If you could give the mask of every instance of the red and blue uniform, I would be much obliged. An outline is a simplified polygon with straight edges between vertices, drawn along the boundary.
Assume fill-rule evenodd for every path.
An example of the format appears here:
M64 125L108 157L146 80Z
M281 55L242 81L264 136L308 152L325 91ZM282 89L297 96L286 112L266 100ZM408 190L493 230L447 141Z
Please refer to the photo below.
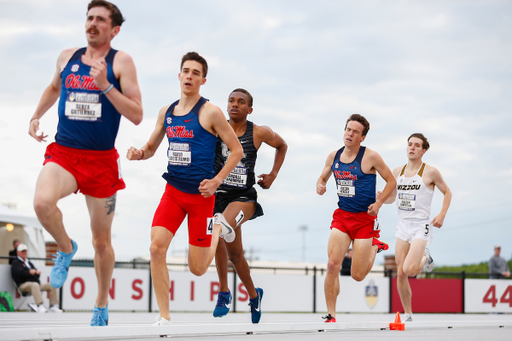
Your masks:
M351 239L363 239L375 237L379 238L379 230L374 230L376 216L371 216L367 213L369 206L376 202L376 175L363 173L361 166L366 147L361 146L355 159L349 163L344 163L340 161L340 157L343 152L345 147L343 147L337 151L331 168L336 182L337 192L339 198L338 203L339 208L334 213L331 228L336 228L350 235Z

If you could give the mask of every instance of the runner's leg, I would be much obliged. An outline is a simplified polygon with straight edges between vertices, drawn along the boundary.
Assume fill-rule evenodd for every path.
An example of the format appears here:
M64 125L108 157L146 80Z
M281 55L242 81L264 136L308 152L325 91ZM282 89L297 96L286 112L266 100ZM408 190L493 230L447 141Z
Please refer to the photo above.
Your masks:
M350 245L351 240L349 235L335 228L332 228L328 243L328 259L327 270L324 285L324 290L328 313L334 318L336 314L336 301L340 291L339 275L343 259Z
M395 260L397 264L397 288L404 310L406 314L412 314L412 307L411 303L412 297L412 293L408 279L407 273L406 275L403 270L403 265L407 256L409 252L410 246L409 242L403 240L397 237L395 247Z

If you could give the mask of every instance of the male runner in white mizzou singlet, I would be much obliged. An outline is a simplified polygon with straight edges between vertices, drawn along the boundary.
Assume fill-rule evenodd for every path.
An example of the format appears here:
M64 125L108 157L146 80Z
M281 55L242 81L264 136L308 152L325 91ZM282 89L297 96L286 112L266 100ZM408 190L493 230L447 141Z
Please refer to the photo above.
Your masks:
M38 136L39 120L60 96L58 112L59 120L55 142L50 144L46 151L44 165L37 181L34 203L34 208L40 222L55 240L60 250L50 276L50 282L53 287L60 288L66 280L71 259L77 250L77 244L70 239L63 225L62 214L57 205L58 200L79 191L85 195L90 217L93 242L95 253L94 260L98 285L98 292L91 322L91 326L104 326L108 324L108 294L115 262L114 251L111 242L111 229L116 203L116 192L125 187L118 165L119 156L114 146L122 115L137 126L142 120L142 106L135 66L131 57L127 53L111 49L111 41L119 32L124 19L118 8L110 2L99 0L89 2L85 27L88 44L86 48L65 50L59 55L56 71L51 83L45 90L34 114L30 121L29 134L39 142L44 141L47 136L42 132Z
M160 110L155 128L147 143L140 150L132 147L128 150L127 158L131 160L141 160L151 158L166 135L169 143L167 172L163 176L167 183L165 191L154 216L151 232L151 274L156 297L161 312L153 325L170 325L169 302L169 275L166 263L166 256L170 243L187 214L188 216L189 248L188 265L191 272L197 276L204 275L215 256L219 237L223 238L228 242L232 242L235 237L234 230L213 220L213 211L215 200L215 192L224 179L228 176L243 156L242 147L220 108L212 104L199 94L200 86L205 84L208 67L206 60L195 52L189 52L182 57L180 75L181 98L172 104L164 107ZM220 136L232 152L223 169L215 175L214 161L217 136Z
M253 112L253 97L247 90L238 88L232 91L228 99L228 105L229 123L235 132L244 150L244 155L237 166L217 189L214 212L224 217L221 223L228 224L235 230L236 236L235 240L228 244L220 239L215 257L220 286L217 304L213 312L214 317L221 317L227 315L231 304L232 296L228 286L228 257L232 262L239 277L247 290L250 297L251 317L253 323L259 323L261 316L261 301L263 294L263 290L255 287L250 274L250 270L244 255L241 226L245 222L263 215L263 209L257 201L257 193L255 187L255 175L254 171L258 150L263 142L276 149L273 167L269 174L260 174L258 184L264 189L269 189L276 178L284 160L288 148L286 142L268 126L259 126L247 120L247 116ZM222 169L230 153L229 149L219 136L217 143L215 164L217 173Z
M357 281L362 281L370 271L373 265L376 253L388 249L388 245L378 240L380 234L379 225L376 219L380 208L389 195L393 192L396 185L396 181L391 171L378 153L365 147L361 146L370 128L369 122L362 116L358 114L352 114L346 122L344 137L344 147L329 154L321 174L317 182L317 193L322 196L326 191L326 184L331 174L334 174L339 199L338 204L339 208L334 212L328 244L328 261L324 289L328 313L325 317L327 323L335 322L336 301L340 291L339 277L342 262L349 247L353 242L353 254L351 270L352 277ZM386 185L380 198L376 199L376 172L386 181Z
M405 313L404 322L412 322L412 307L411 303L412 291L408 280L408 276L416 276L424 266L426 271L431 272L434 265L429 249L425 247L433 242L433 227L441 228L451 201L452 194L440 173L436 168L422 162L422 157L429 148L429 143L426 137L420 133L415 133L409 137L407 150L408 164L393 169L393 174L397 181L397 186L394 193L386 200L386 204L393 203L396 197L399 218L396 235L395 258L398 272L397 287ZM430 221L431 206L434 190L436 186L444 195L443 205L441 211L434 219ZM379 198L380 191L376 194Z

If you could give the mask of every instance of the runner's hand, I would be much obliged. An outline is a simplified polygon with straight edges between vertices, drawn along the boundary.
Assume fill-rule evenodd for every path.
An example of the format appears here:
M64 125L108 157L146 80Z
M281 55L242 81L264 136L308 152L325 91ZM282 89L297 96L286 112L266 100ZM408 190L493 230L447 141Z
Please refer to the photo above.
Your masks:
M44 131L43 133L42 131L40 135L37 135L37 131L39 130L39 119L35 118L30 121L29 130L29 135L31 136L39 142L46 142L46 137L47 139L48 135L44 135Z
M127 152L127 154L126 156L128 160L138 160L140 159L142 154L141 150L134 147L130 147Z
M221 182L220 182L214 178L215 179L206 179L201 182L199 188L200 193L206 198L210 197L210 196L214 195Z
M269 189L273 183L276 178L276 176L272 174L262 174L257 177L259 178L258 182L257 182L260 187L264 189Z
M321 184L317 183L317 187L316 190L317 194L322 195L326 192L326 185Z
M96 85L100 90L105 91L110 85L110 83L107 78L107 64L105 60L104 58L103 60L95 62L91 67L90 74L91 78L92 76Z
M368 207L368 209L367 213L371 216L377 216L380 209L381 205L376 202L372 204Z

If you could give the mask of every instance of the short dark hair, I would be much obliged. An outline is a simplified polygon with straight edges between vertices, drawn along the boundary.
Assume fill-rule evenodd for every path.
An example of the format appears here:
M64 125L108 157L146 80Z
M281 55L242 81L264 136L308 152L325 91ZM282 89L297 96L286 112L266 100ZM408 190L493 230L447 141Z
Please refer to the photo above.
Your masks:
M364 127L362 134L362 136L366 136L370 129L370 125L369 123L365 117L359 114L353 114L347 119L345 127L345 131L347 127L347 126L350 121L355 121L361 123Z
M203 77L207 76L208 69L208 65L205 59L196 52L189 52L183 56L182 59L180 67L180 71L181 71L185 62L190 60L198 62L202 65L203 69Z
M249 99L249 103L248 103L250 108L252 108L253 104L253 98L251 94L246 90L242 88L235 88L230 94L230 95L235 92L241 92L247 95Z
M410 135L408 139L407 138L407 143L413 137L414 137L418 138L422 140L422 149L428 150L430 146L427 138L421 133L415 133L411 135Z
M14 247L16 243L21 241L17 239L14 239L13 241L13 245Z
M112 21L112 27L119 26L123 25L122 24L125 20L117 6L110 2L103 0L93 0L89 3L88 8L88 12L91 8L98 7L103 7L108 9L111 13L110 17Z

